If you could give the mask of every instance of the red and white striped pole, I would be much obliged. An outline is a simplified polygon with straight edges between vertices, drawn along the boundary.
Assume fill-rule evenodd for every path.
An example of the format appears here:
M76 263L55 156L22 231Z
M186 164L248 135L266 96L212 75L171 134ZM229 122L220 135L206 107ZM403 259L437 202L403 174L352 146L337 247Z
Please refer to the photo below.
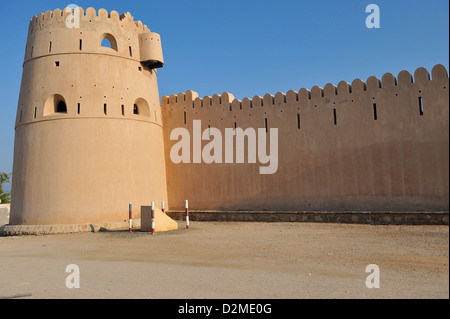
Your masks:
M155 216L154 207L154 203L152 200L151 206L151 210L152 226L152 234L156 233L155 232Z
M189 215L188 204L188 200L186 200L185 203L186 219L186 228L189 229Z
M161 203L161 209L163 213L165 212L164 201L164 199Z
M129 232L132 232L132 203L129 203Z

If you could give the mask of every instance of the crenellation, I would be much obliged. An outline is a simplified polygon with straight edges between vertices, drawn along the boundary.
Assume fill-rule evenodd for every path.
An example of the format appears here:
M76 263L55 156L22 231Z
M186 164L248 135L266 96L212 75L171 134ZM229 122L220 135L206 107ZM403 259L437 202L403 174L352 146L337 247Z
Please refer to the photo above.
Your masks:
M285 103L293 104L299 101L299 94L293 90L289 90L286 94L285 99Z
M400 71L397 78L399 88L400 87L410 87L413 83L413 78L411 74L407 71L405 70L401 70L403 71Z
M317 85L311 88L311 99L316 101L320 101L320 99L324 97L324 92L323 88Z
M352 88L350 84L348 82L344 81L340 81L337 86L337 95L342 97L343 96L348 96L351 92L352 94Z
M337 94L337 88L334 84L330 83L327 83L324 88L323 91L323 96L326 98L334 98Z
M436 64L432 69L432 81L448 81L448 73L445 67L441 64Z
M425 84L431 80L429 72L424 68L423 67L419 67L414 73L414 82L417 83L421 84Z
M392 74L391 73L387 73L382 76L381 83L382 88L388 89L392 89L396 87L398 85L396 77Z
M378 78L374 76L370 76L367 80L366 82L366 86L368 91L376 91L381 88L381 82Z
M366 83L360 79L356 79L354 80L353 80L351 85L352 91L352 93L357 94L362 94L362 92L366 91L367 87L366 88Z
M339 118L346 118L346 113L355 111L344 106L350 104L360 108L370 110L372 119L376 119L387 110L385 104L393 98L399 96L398 86L403 89L402 97L413 100L425 95L424 91L431 82L429 71L424 68L418 68L414 73L414 79L408 71L401 71L398 76L398 83L396 77L389 73L384 74L381 80L374 76L370 76L366 82L356 78L351 84L345 81L340 81L337 86L331 83L327 83L324 88L316 85L310 90L303 88L298 91L290 90L286 93L278 92L274 95L268 93L263 96L255 96L251 99L246 97L241 100L235 99L233 95L227 92L220 94L215 94L211 97L207 96L200 98L196 92L189 91L168 97L164 96L161 101L162 105L183 105L187 111L195 108L194 115L203 114L197 112L203 108L205 112L228 111L237 112L235 117L243 116L247 118L248 114L240 113L239 110L255 110L256 114L263 112L270 115L279 113L266 113L272 110L272 106L279 108L288 107L285 116L289 117L292 112L298 112L302 107L311 106L319 109L323 107L334 109L335 116L338 108ZM448 81L447 70L441 65L436 65L432 72L434 81ZM321 116L329 117L328 110L324 113L314 113L316 117ZM414 104L405 111L410 112L417 107L415 102L410 102ZM405 95L406 92L412 93L411 88L419 93ZM309 117L304 117L302 121L306 121ZM176 108L172 110L177 112ZM212 106L210 108L204 106Z

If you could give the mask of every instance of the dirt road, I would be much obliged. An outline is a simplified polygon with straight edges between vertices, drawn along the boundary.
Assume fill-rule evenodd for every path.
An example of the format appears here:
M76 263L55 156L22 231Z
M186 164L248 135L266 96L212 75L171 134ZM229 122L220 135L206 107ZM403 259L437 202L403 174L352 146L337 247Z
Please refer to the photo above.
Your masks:
M201 222L191 223L191 230L185 230L181 221L179 230L154 235L141 232L108 232L32 237L0 238L0 297L31 292L33 298L259 298L449 298L449 226L386 226L296 223L239 223ZM70 289L66 288L66 266L74 263L80 268L80 289ZM380 270L380 288L367 289L365 267L370 264L377 264Z

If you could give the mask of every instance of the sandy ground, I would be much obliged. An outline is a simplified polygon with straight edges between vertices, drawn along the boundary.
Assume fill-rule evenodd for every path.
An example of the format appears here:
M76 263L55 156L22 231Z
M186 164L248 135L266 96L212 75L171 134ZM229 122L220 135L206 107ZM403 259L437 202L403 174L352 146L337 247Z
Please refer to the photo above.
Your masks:
M185 230L181 221L179 230L154 235L142 232L108 232L30 237L0 237L0 296L31 293L33 298L168 298L194 299L205 298L266 298L270 299L331 298L449 298L449 226L384 226L298 223L251 223L191 222L191 230ZM77 264L80 270L80 289L68 289L65 284L67 276L66 266L70 264ZM367 289L365 282L368 275L365 271L368 264L377 264L380 269L380 288Z

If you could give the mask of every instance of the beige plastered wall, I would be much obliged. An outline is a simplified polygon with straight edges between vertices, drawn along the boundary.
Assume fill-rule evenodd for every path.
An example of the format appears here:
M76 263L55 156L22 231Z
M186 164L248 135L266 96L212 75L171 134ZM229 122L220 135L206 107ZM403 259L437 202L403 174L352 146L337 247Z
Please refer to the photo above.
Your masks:
M171 209L183 209L185 199L189 200L191 209L243 210L323 210L332 211L355 210L449 210L449 83L447 71L442 65L437 65L429 72L423 68L417 69L413 75L404 70L395 76L387 72L381 79L371 76L366 82L356 79L351 84L343 81L336 85L328 84L323 88L316 86L310 90L304 89L260 97L244 98L241 102L228 93L200 98L193 91L162 97L168 197ZM272 175L259 175L260 164L215 164L191 164L184 163L174 164L170 158L170 150L177 141L170 141L170 134L176 127L185 127L191 134L191 153L193 148L192 142L193 120L201 120L202 131L210 127L218 128L224 136L225 128L239 127L243 128L264 128L267 118L268 128L278 128L278 171ZM423 101L423 115L420 111L419 98ZM210 141L202 141L203 148Z

